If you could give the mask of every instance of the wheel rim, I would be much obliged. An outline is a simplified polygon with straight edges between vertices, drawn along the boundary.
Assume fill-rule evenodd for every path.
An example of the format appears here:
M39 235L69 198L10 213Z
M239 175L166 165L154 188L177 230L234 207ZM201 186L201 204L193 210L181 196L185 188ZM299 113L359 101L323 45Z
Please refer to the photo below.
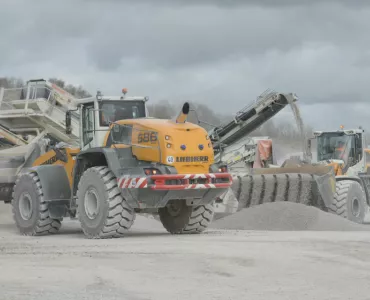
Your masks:
M357 198L354 198L352 202L352 213L355 217L359 217L360 213L360 206L359 202Z
M85 212L88 218L91 219L95 219L98 213L99 209L99 204L97 192L96 193L95 189L90 189L85 193L84 202Z
M181 212L182 205L181 201L172 201L167 205L167 209L169 214L174 217L178 216Z
M30 220L32 216L32 202L30 194L29 194L25 192L23 193L22 193L19 199L19 210L21 217L25 220Z

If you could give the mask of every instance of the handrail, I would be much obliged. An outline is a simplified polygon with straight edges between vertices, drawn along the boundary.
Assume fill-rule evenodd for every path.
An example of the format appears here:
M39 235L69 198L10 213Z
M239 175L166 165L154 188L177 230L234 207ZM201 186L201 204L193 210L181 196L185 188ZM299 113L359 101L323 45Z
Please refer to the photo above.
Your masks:
M61 91L65 91L59 87L57 88L50 87L47 85L38 86L27 86L19 88L4 88L4 97L6 101L23 100L26 102L29 100L46 99L47 101L54 100L53 102L58 102L62 106L68 108L71 102L74 102L75 98L67 92L65 92L66 96L62 95ZM18 97L9 97L9 95L16 91L23 92L23 96L21 93ZM40 94L44 92L44 95L40 98ZM6 99L8 97L11 99ZM50 103L53 104L55 103Z
M3 103L8 107L15 109L12 105L7 102L14 101L24 101L23 109L28 109L29 101L41 99L45 99L49 106L46 110L42 110L42 114L43 113L47 115L51 114L54 109L56 109L61 112L65 112L69 107L68 99L67 101L60 92L60 91L49 87L45 85L41 86L31 86L19 88L3 88L4 92ZM17 96L10 95L15 91L19 91L21 93ZM69 99L69 95L66 91L68 97ZM29 97L27 99L27 93Z

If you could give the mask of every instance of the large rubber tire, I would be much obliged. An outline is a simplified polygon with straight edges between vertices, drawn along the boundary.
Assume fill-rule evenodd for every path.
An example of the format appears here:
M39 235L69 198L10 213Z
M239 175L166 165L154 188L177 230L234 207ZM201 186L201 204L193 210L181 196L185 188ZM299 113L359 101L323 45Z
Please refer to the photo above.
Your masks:
M43 190L39 178L35 172L25 173L18 178L13 189L12 200L12 211L14 220L21 234L31 236L44 235L58 232L61 226L61 220L50 218L49 214L48 203L44 200Z
M126 232L130 229L135 219L135 213L122 196L121 192L117 184L117 180L114 174L105 166L99 166L87 169L83 174L79 182L77 194L78 216L83 231L86 236L91 239L112 238L116 238L123 237Z
M357 181L351 180L342 180L337 182L336 183L336 192L333 198L333 202L327 210L332 213L336 214L345 218L351 221L362 224L364 221L366 210L366 205L367 207L364 190L361 185Z
M164 227L169 233L174 234L189 234L200 233L204 232L212 221L213 220L214 212L213 204L194 206L187 206L185 200L175 200L168 203L166 207L161 208L160 207L158 211L160 219ZM174 205L177 208L173 208Z

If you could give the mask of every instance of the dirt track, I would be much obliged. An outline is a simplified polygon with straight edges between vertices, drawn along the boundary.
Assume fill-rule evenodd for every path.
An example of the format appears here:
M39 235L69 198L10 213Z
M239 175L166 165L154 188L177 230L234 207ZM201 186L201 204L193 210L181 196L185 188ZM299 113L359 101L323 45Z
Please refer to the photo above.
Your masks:
M368 299L368 293L370 289L369 258L370 236L368 232L276 232L226 231L210 230L207 234L194 236L172 236L166 233L158 222L139 216L135 225L127 238L111 240L88 240L84 238L77 223L66 222L61 233L56 236L36 237L25 237L19 236L9 216L9 207L0 206L1 211L0 218L0 299L75 299L188 299L355 299Z

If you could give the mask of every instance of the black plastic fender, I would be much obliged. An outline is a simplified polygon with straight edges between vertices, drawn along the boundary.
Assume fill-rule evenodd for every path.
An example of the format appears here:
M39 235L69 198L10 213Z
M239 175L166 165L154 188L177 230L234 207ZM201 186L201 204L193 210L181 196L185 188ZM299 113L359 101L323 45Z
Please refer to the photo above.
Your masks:
M40 180L45 200L49 202L59 200L71 200L71 190L68 178L64 166L60 165L43 165L29 168L28 170L36 172Z
M23 171L30 172L35 172L39 178L41 186L45 201L48 202L49 212L51 218L56 219L60 219L66 216L68 210L71 204L72 197L70 184L64 166L60 165L43 165L29 168Z

